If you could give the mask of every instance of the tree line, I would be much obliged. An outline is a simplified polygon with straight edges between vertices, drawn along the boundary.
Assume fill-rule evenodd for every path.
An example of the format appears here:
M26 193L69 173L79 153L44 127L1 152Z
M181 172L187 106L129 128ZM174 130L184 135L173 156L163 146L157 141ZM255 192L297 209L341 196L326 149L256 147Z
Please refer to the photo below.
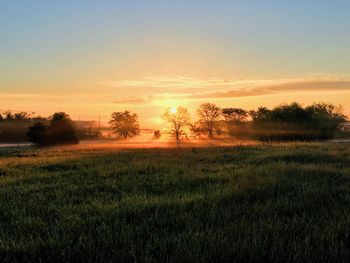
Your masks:
M295 102L290 104L280 105L270 109L263 107L250 111L234 107L220 108L217 104L209 103L200 104L196 112L196 121L192 121L188 110L181 106L175 109L166 108L161 116L168 124L167 133L178 141L185 138L197 138L206 137L212 139L216 137L227 136L240 139L245 138L256 139L264 141L326 140L332 138L346 120L341 108L328 103L315 103L305 107ZM98 138L102 135L99 130L90 128L80 132L67 113L58 112L49 117L45 118L24 112L14 113L8 111L0 115L0 123L4 124L0 130L0 139L13 136L21 125L26 129L24 136L22 131L21 136L38 146L44 146L60 144L76 144L83 138ZM139 115L128 111L113 112L109 121L110 129L120 138L130 138L140 134ZM157 139L162 136L161 131L155 130L153 138ZM6 129L7 125L15 124L17 128Z
M324 140L333 138L335 133L340 129L342 123L346 122L346 117L342 112L342 108L326 103L316 103L305 107L295 102L290 104L280 105L270 109L263 107L253 110L248 111L241 108L230 107L221 109L219 106L211 103L205 103L199 106L197 110L197 122L190 122L189 114L186 108L180 107L173 114L168 108L163 116L168 122L170 126L170 131L177 139L188 136L188 132L194 138L205 134L209 139L224 133L232 137L239 138L250 138L265 141L283 141L306 140Z
M71 120L71 119L65 112L58 112L47 118L39 116L34 113L20 112L16 112L6 111L0 115L0 143L21 143L29 141L41 146L48 145L66 143L77 143L81 139L91 139L100 137L100 132L97 128L90 125L86 125L84 126Z
M295 102L294 103L277 106L271 109L264 107L260 107L256 110L252 110L248 111L241 108L230 107L226 108L221 108L217 105L212 103L204 103L199 106L196 112L197 116L197 121L192 121L189 112L186 108L181 106L176 109L167 108L161 116L168 124L168 133L178 141L184 138L193 138L205 136L211 138L225 134L231 137L238 138L248 138L266 141L324 140L333 138L335 134L346 120L346 116L342 112L342 108L326 103L317 103L304 107L300 104ZM110 123L118 136L125 138L135 136L139 134L139 129L138 116L126 110L125 112L113 113ZM154 134L154 138L158 138L162 135L158 129Z

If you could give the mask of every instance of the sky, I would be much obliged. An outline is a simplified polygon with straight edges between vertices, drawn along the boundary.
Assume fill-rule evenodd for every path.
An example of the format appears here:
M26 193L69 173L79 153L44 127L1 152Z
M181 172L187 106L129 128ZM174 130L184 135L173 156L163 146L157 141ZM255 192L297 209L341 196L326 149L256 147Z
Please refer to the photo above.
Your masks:
M296 0L292 1L272 0L93 0L0 0L0 110L29 111L46 116L57 111L65 111L75 119L108 119L113 111L129 110L138 113L143 127L162 127L161 115L165 107L186 106L195 117L195 108L203 102L211 102L223 107L240 107L253 110L261 105L271 107L296 100L304 105L321 101L342 105L346 114L350 113L350 0Z

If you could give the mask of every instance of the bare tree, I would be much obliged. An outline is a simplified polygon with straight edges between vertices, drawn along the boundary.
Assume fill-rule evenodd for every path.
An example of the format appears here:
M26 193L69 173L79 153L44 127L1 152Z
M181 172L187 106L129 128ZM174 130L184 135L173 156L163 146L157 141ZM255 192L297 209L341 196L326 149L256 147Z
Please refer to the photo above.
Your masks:
M175 137L178 142L184 134L185 136L186 134L185 128L190 124L190 117L189 113L187 109L183 107L178 107L176 110L169 108L166 109L162 116L162 118L168 122L169 126L169 131L171 135Z
M195 123L191 123L189 124L189 128L191 135L191 137L196 138L200 136L203 132L201 125L199 122L193 122Z
M120 137L124 138L133 137L137 135L139 135L140 131L138 119L138 115L136 114L132 114L132 113L128 111L123 111L125 112L113 112L110 120L109 123L114 132L115 133Z
M209 103L205 103L201 105L200 105L197 111L198 116L199 118L199 122L203 130L207 133L209 138L213 138L214 132L217 126L217 123L221 115L221 109L215 104Z

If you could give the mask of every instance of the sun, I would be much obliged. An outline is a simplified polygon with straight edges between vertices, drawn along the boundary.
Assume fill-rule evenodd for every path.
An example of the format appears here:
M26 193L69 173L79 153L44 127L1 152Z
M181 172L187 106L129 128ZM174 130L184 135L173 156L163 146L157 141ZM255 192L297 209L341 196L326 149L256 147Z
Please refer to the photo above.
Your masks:
M170 107L170 112L174 114L177 112L177 108L176 107L172 107L171 109Z

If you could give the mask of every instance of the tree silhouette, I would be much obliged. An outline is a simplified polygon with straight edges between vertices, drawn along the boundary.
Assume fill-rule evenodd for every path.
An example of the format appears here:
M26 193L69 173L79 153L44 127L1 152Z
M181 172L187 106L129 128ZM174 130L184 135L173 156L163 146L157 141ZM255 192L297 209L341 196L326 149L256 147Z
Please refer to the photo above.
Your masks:
M252 126L255 137L264 140L322 140L332 138L342 123L346 120L345 116L341 113L341 108L331 104L321 103L311 105L307 107L303 107L299 104L294 102L294 103L277 106L271 110L263 107L260 108L256 111L252 111L251 114L253 121Z
M128 111L123 111L125 112L113 112L110 120L109 123L112 129L117 135L119 137L125 138L132 137L139 135L140 131L140 129L138 119L138 115L136 114L132 114L132 113Z
M238 124L246 122L249 115L249 114L246 110L239 108L224 108L222 111L222 115L223 115L226 122L229 123L236 123Z
M58 112L53 114L50 118L50 127L49 127L52 134L52 143L55 144L74 144L79 142L79 140L76 134L76 130L74 126L73 122L70 118L69 115L63 112Z
M225 120L228 131L231 136L243 136L246 132L245 127L244 127L247 121L247 117L249 116L249 113L243 109L239 108L225 108L222 110L222 114Z
M21 121L25 120L29 120L31 118L31 114L30 114L26 112L17 112L19 113L15 113L14 116L14 120Z
M269 114L272 111L265 107L260 107L256 110L251 110L249 113L253 120L255 121L264 120L268 119Z
M36 122L33 127L29 127L29 131L27 132L28 140L31 142L35 145L40 146L44 146L49 144L50 143L49 132L48 127L46 126L41 122Z
M175 111L170 108L165 109L165 111L162 116L162 118L168 122L169 128L169 133L176 138L177 142L178 141L186 134L185 128L190 124L190 116L188 110L185 108L180 106Z
M14 116L11 111L7 111L3 113L5 117L3 118L9 121L14 120Z
M201 105L200 105L197 111L198 116L199 118L199 122L201 126L203 131L207 133L209 138L212 138L217 125L217 121L218 121L221 115L221 109L217 105L210 103L205 103Z

